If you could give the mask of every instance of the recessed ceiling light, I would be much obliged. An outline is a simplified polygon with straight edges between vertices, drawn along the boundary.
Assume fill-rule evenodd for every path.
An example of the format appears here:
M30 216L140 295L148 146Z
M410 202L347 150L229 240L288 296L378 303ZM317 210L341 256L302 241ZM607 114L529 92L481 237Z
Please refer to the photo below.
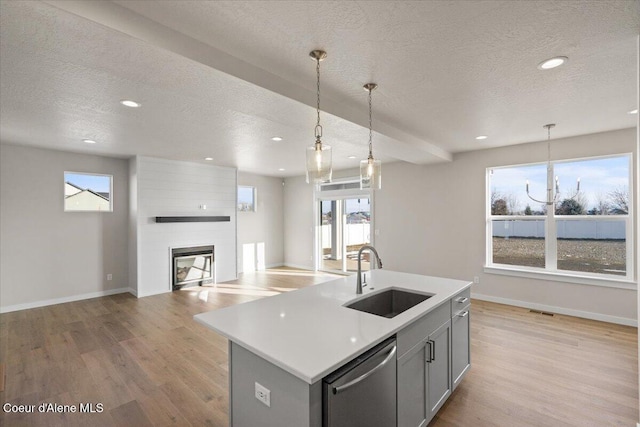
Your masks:
M488 136L484 135L480 135L475 138L477 140L484 140L488 138Z
M634 109L629 111L628 110L627 114L638 114L638 109Z
M276 141L282 141L283 139L284 138L277 136L275 136L271 138L271 140Z
M95 144L96 142L95 140L89 139L83 139L82 142L89 144Z
M351 155L346 158L350 159L356 159L356 156L352 155Z
M131 100L124 100L120 101L120 103L125 106L133 108L137 108L141 106L141 104L135 101Z
M285 168L280 168L277 170L281 171L285 171Z
M542 70L546 70L550 69L555 68L564 64L568 59L568 57L563 56L560 56L552 58L546 60L542 62L538 65L538 69Z
M211 157L206 157L205 160L207 161L211 161L214 159Z

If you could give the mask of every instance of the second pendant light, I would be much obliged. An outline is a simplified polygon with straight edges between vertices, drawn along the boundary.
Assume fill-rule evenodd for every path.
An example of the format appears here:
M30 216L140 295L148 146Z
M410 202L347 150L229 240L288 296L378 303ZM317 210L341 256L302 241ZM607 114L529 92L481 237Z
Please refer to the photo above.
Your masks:
M373 83L368 83L363 86L368 93L369 119L369 151L368 158L360 162L360 189L372 189L377 190L381 189L381 161L374 159L372 151L372 92L377 88L377 84Z

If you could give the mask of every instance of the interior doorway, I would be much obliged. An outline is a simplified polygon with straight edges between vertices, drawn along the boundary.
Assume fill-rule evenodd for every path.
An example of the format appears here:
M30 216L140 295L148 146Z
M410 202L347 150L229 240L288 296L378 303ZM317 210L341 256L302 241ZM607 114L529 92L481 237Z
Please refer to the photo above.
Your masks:
M364 245L371 244L371 199L365 195L351 198L334 198L320 199L318 204L319 208L318 216L319 220L319 270L333 272L357 272L357 252ZM362 259L362 270L369 270L369 252L364 252Z

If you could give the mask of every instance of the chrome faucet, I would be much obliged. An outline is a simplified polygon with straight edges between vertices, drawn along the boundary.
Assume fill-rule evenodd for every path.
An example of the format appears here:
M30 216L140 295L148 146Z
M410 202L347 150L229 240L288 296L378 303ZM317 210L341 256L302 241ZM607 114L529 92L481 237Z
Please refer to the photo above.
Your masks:
M362 294L362 282L361 259L361 255L364 250L367 249L374 255L377 260L378 268L382 268L382 262L376 250L373 246L368 245L364 245L358 250L357 263L357 285L356 294Z

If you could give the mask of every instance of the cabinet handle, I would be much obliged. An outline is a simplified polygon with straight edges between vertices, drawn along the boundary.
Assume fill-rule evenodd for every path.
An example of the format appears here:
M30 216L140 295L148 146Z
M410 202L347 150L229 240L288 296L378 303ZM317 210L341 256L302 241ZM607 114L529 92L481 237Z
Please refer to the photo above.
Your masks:
M467 311L465 311L460 313L459 312L458 317L465 317L470 313Z
M456 298L456 302L460 303L464 303L468 301L468 298L466 297L458 297L460 298Z
M427 342L426 342L429 346L429 351L428 358L426 361L426 363L430 363L434 361L435 361L435 342L431 340L427 340Z

